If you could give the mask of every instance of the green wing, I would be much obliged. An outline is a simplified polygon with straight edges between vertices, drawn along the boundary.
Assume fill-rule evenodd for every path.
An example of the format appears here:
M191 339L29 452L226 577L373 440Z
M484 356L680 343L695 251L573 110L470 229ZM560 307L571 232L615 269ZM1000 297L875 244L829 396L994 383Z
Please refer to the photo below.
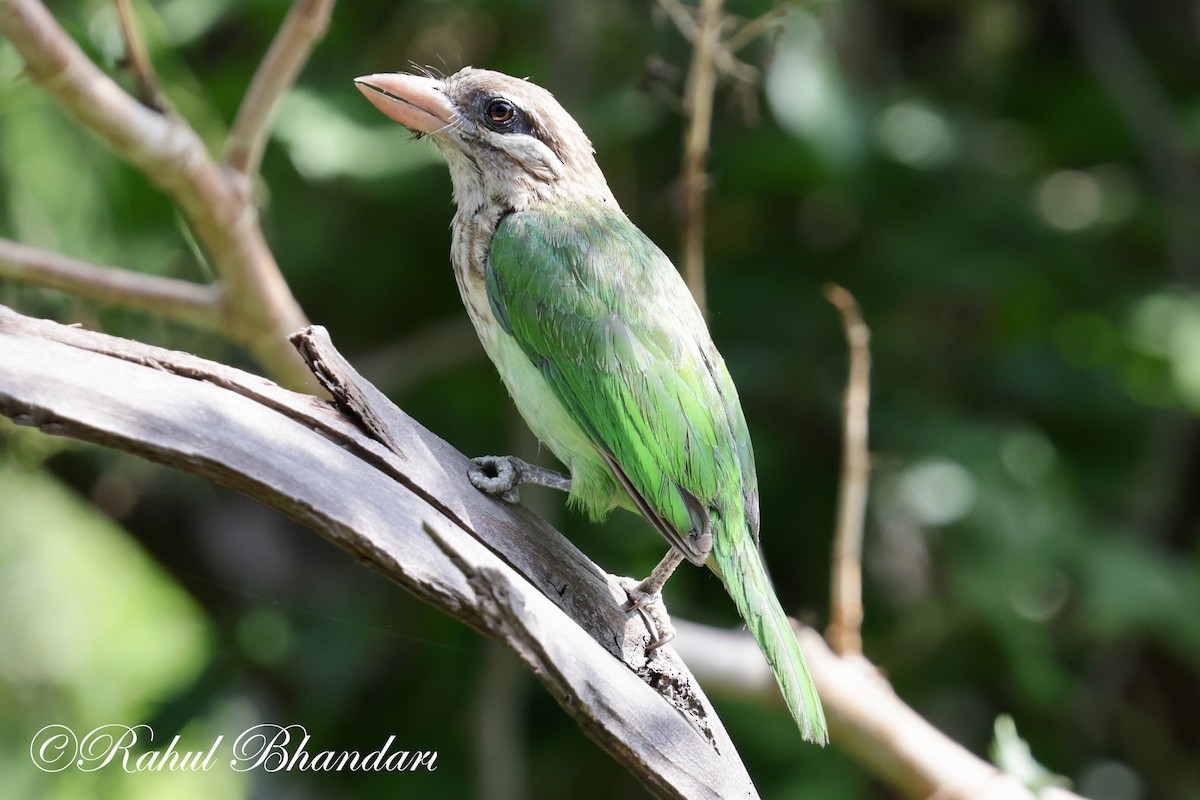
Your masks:
M618 210L599 202L565 202L510 214L500 222L488 257L487 294L496 318L534 363L647 519L692 561L702 563L709 553L714 518L742 517L757 537L757 490L749 438L733 384L689 292L668 258Z

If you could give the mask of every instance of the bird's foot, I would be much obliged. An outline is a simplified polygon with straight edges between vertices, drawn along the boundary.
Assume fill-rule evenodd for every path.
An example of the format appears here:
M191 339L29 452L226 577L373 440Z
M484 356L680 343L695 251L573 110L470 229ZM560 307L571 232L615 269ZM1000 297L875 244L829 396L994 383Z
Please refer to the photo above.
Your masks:
M571 487L571 479L556 472L533 465L513 456L487 456L472 459L472 465L468 471L468 479L477 489L496 496L505 501L514 504L520 501L518 486L522 484L536 484L569 492Z
M472 459L472 465L468 470L468 477L473 486L486 493L494 495L507 502L515 504L520 502L519 492L517 488L520 483L516 459L509 457L486 456Z
M625 577L618 577L617 582L626 592L628 599L625 610L631 612L637 611L652 637L646 648L648 654L665 645L675 638L676 632L670 621L661 593L661 584L653 585L654 575L642 581Z

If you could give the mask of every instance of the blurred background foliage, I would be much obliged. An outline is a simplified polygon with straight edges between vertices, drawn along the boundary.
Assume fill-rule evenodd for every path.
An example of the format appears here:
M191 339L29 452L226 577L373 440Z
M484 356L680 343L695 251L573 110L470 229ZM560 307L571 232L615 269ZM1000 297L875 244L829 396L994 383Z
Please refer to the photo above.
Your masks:
M742 53L764 72L759 88L719 91L713 133L707 245L711 327L738 384L755 442L762 488L763 543L785 606L819 627L827 618L828 555L836 493L845 348L838 315L822 298L821 285L834 280L855 293L873 330L872 450L876 455L866 557L866 651L918 711L978 753L985 753L996 715L1010 713L1039 761L1102 800L1200 797L1200 150L1200 5L1194 0L1035 3L1019 0L849 0L793 8L780 31ZM135 459L5 426L0 429L0 769L11 797L611 797L643 794L506 654L372 574L333 546L233 493ZM353 89L354 75L426 65L448 72L468 63L531 77L554 92L594 139L601 164L627 212L669 252L678 252L679 97L691 50L656 4L629 0L359 0L338 5L330 31L280 110L260 183L265 229L304 310L401 406L466 453L537 452L465 320L448 264L450 182L435 152L380 116ZM0 235L98 262L202 281L210 274L169 202L72 124L21 72L14 50L0 40ZM405 775L212 773L196 775L42 774L30 767L28 741L45 724L151 723L162 746L177 732L196 748L262 721L306 725L316 749L372 750L394 733L399 747L439 751L438 771ZM217 152L251 74L287 8L281 0L154 0L135 6L164 89ZM764 797L890 797L889 791L837 750L804 747L784 712L714 698ZM214 338L138 314L89 306L60 294L3 283L0 303L252 368L245 356ZM661 556L662 544L640 520L621 512L601 527L564 511L560 496L528 497L608 571L641 575ZM129 85L110 3L55 2L53 12L91 56ZM737 621L714 577L687 569L667 590L672 613L717 624ZM750 19L771 9L766 0L729 0L728 11Z

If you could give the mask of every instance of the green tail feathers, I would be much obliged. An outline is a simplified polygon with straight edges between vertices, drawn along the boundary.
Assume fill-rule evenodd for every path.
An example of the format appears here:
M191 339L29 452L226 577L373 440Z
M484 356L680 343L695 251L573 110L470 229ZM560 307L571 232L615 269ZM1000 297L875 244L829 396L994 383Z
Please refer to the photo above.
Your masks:
M779 685L786 703L804 739L822 745L828 743L828 733L821 703L789 621L778 601L752 537L747 531L742 535L716 537L713 553L727 590L770 665Z

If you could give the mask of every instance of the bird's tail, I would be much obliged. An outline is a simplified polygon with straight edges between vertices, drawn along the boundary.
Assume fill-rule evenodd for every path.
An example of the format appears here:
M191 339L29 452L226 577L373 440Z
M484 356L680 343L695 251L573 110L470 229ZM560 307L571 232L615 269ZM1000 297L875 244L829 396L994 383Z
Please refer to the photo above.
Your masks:
M827 743L828 735L821 703L790 623L777 599L752 536L747 530L744 535L716 537L713 554L729 594L765 656L777 680L786 703L804 739L822 745Z

